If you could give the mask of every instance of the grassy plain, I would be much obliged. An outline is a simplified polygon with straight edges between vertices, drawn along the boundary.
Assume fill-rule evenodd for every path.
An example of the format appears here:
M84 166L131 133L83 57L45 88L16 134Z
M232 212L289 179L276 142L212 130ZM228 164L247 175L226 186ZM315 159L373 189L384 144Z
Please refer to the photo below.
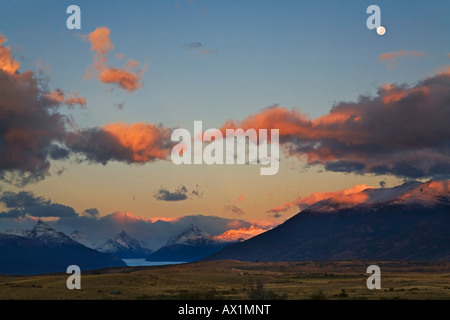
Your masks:
M223 260L164 266L142 267L127 267L113 268L90 271L82 271L81 280L81 290L67 290L66 281L69 275L64 273L26 276L10 276L0 275L0 299L85 299L89 300L106 299L134 300L139 299L190 299L194 300L207 299L330 299L338 300L355 299L450 299L450 262L358 261L315 261L293 262L247 262ZM376 264L381 268L381 290L369 290L366 286L366 281L370 274L366 274L367 265Z

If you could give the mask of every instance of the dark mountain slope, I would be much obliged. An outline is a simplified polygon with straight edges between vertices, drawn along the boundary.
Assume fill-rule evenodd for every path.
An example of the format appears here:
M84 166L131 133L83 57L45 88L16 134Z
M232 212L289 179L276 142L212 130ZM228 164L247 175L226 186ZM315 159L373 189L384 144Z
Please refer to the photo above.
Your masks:
M275 228L243 242L233 244L207 258L212 260L223 259L274 261L313 260L360 259L438 260L450 261L450 199L445 189L443 194L427 193L427 186L411 183L409 188L397 189L385 196L387 192L383 189L384 195L380 198L378 193L376 202L366 202L355 205L345 205L330 200L322 201L311 206ZM368 194L375 195L375 190L368 190ZM418 187L420 197L415 196Z

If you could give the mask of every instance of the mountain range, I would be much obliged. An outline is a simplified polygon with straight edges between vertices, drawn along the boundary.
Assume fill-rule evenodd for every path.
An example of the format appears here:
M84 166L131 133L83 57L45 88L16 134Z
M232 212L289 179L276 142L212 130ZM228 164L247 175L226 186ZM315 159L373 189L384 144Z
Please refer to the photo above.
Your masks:
M96 248L100 252L113 254L117 257L122 259L143 258L147 257L152 251L152 250L145 248L145 244L138 240L130 236L123 230L116 235L114 239L108 239L105 243L101 245Z
M78 265L81 270L88 270L107 267L126 266L123 261L112 255L103 253L87 247L75 241L71 238L63 233L56 231L45 223L39 220L31 230L24 230L20 231L16 229L8 231L0 235L0 273L9 274L32 274L56 272L66 272L68 265Z
M332 197L314 203L280 225L245 241L232 244L206 258L207 260L232 259L250 261L287 261L320 260L371 259L419 260L441 260L450 261L450 184L448 180L442 181L431 181L424 183L414 181L392 188L368 188L360 192L338 197Z
M40 220L30 230L12 229L0 234L0 273L13 274L30 274L54 272L64 272L69 265L76 264L83 270L126 265L120 258L145 258L149 261L177 261L190 262L204 259L209 260L228 259L254 261L345 260L349 259L410 260L433 260L450 261L450 180L423 182L412 181L393 188L367 188L361 191L336 195L331 194L328 198L315 202L273 229L266 231L254 226L228 231L214 237L192 224L182 232L170 238L164 246L153 252L141 242L123 231L100 246L96 245L83 232L75 231L69 236L54 229Z
M81 231L77 230L75 230L70 234L70 238L75 241L89 248L95 249L97 246L96 244L91 238Z
M216 237L214 237L202 231L197 227L191 223L184 231L168 240L167 244L151 254L145 259L148 261L171 261L190 262L200 260L214 253L231 244L236 242L236 240L229 240L229 238L222 240Z

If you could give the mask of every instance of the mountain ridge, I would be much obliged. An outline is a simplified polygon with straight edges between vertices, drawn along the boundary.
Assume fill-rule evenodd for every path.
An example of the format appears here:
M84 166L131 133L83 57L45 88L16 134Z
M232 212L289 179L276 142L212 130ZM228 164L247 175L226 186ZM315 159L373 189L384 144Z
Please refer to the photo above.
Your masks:
M112 239L107 240L106 242L96 248L100 252L112 254L122 259L139 258L144 258L148 256L153 251L143 246L142 242L130 236L123 230Z
M33 274L55 272L65 272L68 266L73 264L77 265L83 270L89 270L107 267L126 266L123 261L111 255L103 253L87 247L73 240L68 236L61 232L60 233L43 222L39 220L31 230L24 230L21 235L4 233L0 233L0 273L11 274Z
M220 240L202 231L191 223L187 228L177 235L173 236L168 240L167 244L149 255L146 259L148 261L171 261L190 262L200 260L213 253L218 251L233 242Z
M400 188L382 188L384 195L380 198L380 191L367 189L352 196L322 200L308 207L276 227L272 229L243 242L233 244L209 256L206 260L230 259L250 261L256 260L269 261L360 259L450 260L450 197L448 180L439 182L409 183ZM367 198L367 193L371 193L372 198ZM367 203L368 199L378 199Z

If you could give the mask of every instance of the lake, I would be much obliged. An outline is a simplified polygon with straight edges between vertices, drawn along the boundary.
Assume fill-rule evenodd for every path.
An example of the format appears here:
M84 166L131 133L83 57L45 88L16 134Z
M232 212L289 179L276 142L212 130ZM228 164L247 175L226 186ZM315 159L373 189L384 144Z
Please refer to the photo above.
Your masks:
M142 259L122 259L127 265L128 266L133 266L131 267L138 266L157 266L164 265L179 264L184 263L186 262L172 261L146 261L145 258L140 258Z

